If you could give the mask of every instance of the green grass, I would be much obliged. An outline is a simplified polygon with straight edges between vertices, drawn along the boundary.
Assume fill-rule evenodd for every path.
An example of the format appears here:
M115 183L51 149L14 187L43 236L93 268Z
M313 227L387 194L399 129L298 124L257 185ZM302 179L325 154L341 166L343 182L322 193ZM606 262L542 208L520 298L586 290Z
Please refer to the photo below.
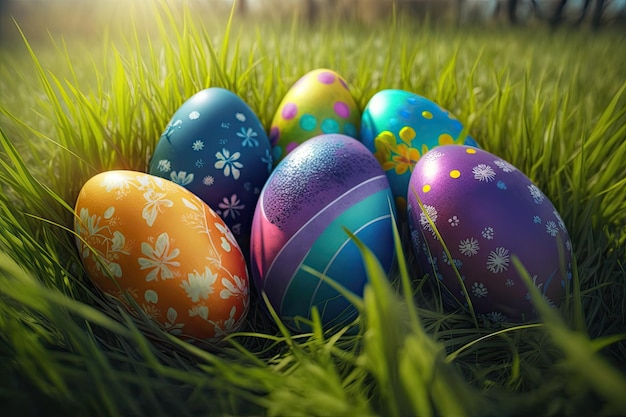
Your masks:
M451 28L400 19L368 27L332 21L319 26L230 20L228 25L208 22L160 6L143 11L153 18L149 32L142 26L108 34L105 41L80 41L52 36L50 41L1 49L0 226L0 410L27 415L264 415L498 415L618 415L626 410L626 180L626 56L618 52L625 42L624 34L607 32L597 34L497 28ZM323 332L315 319L311 334L295 335L258 310L263 300L255 299L245 328L218 351L208 352L169 336L152 324L103 299L86 277L74 246L72 207L83 182L100 171L118 168L146 171L148 158L171 115L191 94L210 86L228 87L250 104L267 128L282 96L303 73L318 67L334 68L348 80L361 107L382 88L402 88L426 96L453 112L485 149L510 161L540 186L561 213L574 244L577 268L570 294L557 313L544 307L540 296L533 297L541 314L539 321L520 325L477 323L466 313L445 311L432 280L416 272L405 225L396 237L401 259L391 286L366 248L361 248L372 282L362 300L354 300L361 312L359 331Z

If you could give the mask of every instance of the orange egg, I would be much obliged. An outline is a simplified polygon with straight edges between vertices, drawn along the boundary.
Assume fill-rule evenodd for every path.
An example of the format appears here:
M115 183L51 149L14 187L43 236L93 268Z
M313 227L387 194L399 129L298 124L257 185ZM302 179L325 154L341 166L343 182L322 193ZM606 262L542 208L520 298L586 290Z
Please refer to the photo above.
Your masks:
M132 296L145 313L161 324L166 331L182 338L193 338L215 341L239 328L247 312L249 304L249 280L244 257L233 235L222 219L205 203L188 190L168 180L135 171L109 171L94 176L83 186L76 203L75 230L80 237L77 242L83 264L92 281L105 292L118 297L125 291Z

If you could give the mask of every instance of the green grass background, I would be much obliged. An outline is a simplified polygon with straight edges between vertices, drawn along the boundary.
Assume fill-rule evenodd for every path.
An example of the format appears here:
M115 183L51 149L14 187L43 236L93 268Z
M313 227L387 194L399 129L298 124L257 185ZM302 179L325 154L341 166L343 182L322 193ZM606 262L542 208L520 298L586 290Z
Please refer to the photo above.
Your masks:
M623 415L626 410L626 64L624 33L613 29L598 33L564 30L550 33L546 28L452 27L394 17L370 26L330 20L311 27L297 20L287 22L200 18L191 9L173 10L162 3L128 12L137 17L84 40L52 34L46 39L0 46L0 409L3 415L334 415L436 416ZM350 332L351 325L325 334L315 319L311 334L295 335L259 311L262 300L255 299L244 330L217 350L201 349L167 335L150 322L102 298L86 277L74 246L72 207L83 182L100 171L121 168L145 171L151 151L172 114L192 94L210 86L226 87L245 99L267 128L282 96L302 74L319 67L333 68L347 79L361 108L379 89L401 88L426 96L455 114L485 149L511 162L537 183L561 213L574 245L577 269L569 295L558 311L549 310L537 293L533 298L541 316L536 322L521 324L475 323L467 313L445 311L433 280L416 272L405 226L396 235L400 256L398 271L388 281L366 247L361 249L372 281L363 299L353 300L361 312L359 332Z

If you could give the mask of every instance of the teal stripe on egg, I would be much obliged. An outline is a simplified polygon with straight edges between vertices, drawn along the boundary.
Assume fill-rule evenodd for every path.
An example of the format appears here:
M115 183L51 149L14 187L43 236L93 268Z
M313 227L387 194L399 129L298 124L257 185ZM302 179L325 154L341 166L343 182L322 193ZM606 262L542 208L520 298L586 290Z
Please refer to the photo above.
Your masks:
M393 262L394 250L391 231L393 226L390 210L390 196L388 190L382 190L354 204L328 225L312 246L302 264L326 275L357 295L361 296L367 279L361 256L355 244L345 232L344 227L356 234L369 247L383 248L377 254L384 269L389 270ZM336 298L338 294L336 290L316 277L299 268L294 275L284 294L280 310L283 315L290 317L298 315L308 317L312 305L320 305L329 299ZM335 301L336 306L333 310L346 308L350 303L342 297ZM350 279L346 280L347 275Z

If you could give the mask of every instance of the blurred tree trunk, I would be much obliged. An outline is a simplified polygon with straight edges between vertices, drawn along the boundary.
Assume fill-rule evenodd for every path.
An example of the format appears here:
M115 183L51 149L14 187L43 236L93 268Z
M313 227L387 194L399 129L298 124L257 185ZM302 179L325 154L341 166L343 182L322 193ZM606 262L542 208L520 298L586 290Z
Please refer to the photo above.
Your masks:
M596 2L594 12L592 18L592 28L595 30L599 29L601 25L602 21L602 17L604 9L605 0L596 0Z
M239 16L245 16L247 12L247 0L235 0L236 4L236 11Z
M562 19L563 11L567 3L567 0L559 0L559 2L556 7L552 16L550 19L550 24L553 28L559 25Z
M304 13L306 17L307 22L311 24L315 22L317 20L318 16L318 8L315 0L305 0Z
M591 22L592 28L597 30L601 25L605 2L605 0L596 0ZM550 20L551 26L556 27L561 23L563 16L563 11L567 3L567 0L560 0ZM574 25L580 25L584 20L591 4L591 0L585 0L582 6L581 12Z
M579 26L583 21L587 13L591 0L585 0L582 8L581 13L579 17L575 23L576 26Z
M507 15L509 22L513 25L517 24L517 12L518 0L508 0L507 5Z

